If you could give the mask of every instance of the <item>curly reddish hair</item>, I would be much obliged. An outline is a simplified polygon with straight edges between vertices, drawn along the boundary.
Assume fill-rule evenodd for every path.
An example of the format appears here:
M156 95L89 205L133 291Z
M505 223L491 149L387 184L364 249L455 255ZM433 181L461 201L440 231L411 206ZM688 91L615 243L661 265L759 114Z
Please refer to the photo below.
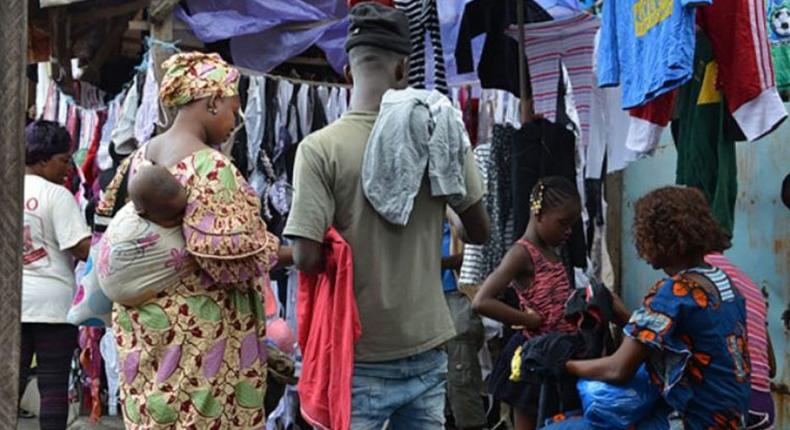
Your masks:
M663 268L675 263L700 259L712 252L722 252L730 247L730 241L726 232L714 218L704 195L701 191L695 188L669 186L654 190L638 200L635 206L634 234L637 250L640 256L655 267Z

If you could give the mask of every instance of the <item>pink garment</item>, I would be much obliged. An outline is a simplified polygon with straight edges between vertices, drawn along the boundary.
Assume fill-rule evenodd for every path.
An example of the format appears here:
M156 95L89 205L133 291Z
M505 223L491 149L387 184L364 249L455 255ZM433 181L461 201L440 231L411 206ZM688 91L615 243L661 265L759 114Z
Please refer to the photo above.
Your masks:
M537 329L528 331L524 329L524 335L528 338L552 332L572 333L577 331L576 327L565 318L565 311L566 303L572 293L572 289L567 272L561 261L551 261L534 245L526 240L522 239L516 242L527 250L532 260L534 269L534 277L531 285L525 288L515 285L520 304L522 310L529 308L539 313L543 318L543 324Z
M768 355L767 332L766 326L767 310L764 298L759 288L748 276L730 262L728 258L721 254L715 253L705 257L706 263L722 270L730 279L740 294L745 298L747 315L747 345L751 362L751 388L758 391L770 393L770 372Z
M301 405L302 415L310 424L320 429L348 430L351 420L351 391L354 362L354 345L361 335L361 327L353 287L353 264L351 248L334 228L330 228L324 239L324 272L313 275L299 273L297 299L298 341L303 357L302 372L297 386Z
M525 34L524 47L528 64L535 113L554 123L557 117L559 83L563 81L562 66L567 70L572 90L574 107L578 115L581 131L580 147L586 150L590 133L590 111L592 99L592 89L594 84L593 63L594 40L601 22L599 18L585 13L580 13L563 19L528 24L524 26ZM518 40L518 27L510 27L506 34Z

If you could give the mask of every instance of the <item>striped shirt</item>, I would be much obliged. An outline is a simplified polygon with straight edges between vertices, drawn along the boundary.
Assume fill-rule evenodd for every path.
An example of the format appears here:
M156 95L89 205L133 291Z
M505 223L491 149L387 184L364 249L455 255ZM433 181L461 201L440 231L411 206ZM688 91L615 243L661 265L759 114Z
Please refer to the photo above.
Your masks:
M747 345L751 361L751 385L752 389L763 392L770 392L770 384L766 320L767 316L767 311L764 299L761 292L755 283L745 274L730 262L724 255L716 253L706 256L705 260L707 264L719 268L728 276L739 293L745 298L747 314Z
M562 65L567 69L573 91L573 98L580 123L582 148L586 148L589 137L590 111L594 81L593 64L594 38L600 25L600 18L583 13L566 19L524 25L525 33L524 48L527 56L535 113L542 115L551 122L556 121L559 83L562 78ZM517 27L511 27L506 33L512 37L518 38Z

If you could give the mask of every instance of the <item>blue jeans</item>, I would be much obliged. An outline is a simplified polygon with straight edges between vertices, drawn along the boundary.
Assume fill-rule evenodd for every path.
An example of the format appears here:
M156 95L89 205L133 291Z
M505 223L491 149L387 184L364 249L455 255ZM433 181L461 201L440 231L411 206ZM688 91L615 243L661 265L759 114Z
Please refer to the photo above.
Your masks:
M434 349L427 352L402 359L385 362L355 364L352 386L352 409L351 430L380 430L386 421L389 421L389 430L443 430L445 422L444 416L447 367L447 354L442 350Z

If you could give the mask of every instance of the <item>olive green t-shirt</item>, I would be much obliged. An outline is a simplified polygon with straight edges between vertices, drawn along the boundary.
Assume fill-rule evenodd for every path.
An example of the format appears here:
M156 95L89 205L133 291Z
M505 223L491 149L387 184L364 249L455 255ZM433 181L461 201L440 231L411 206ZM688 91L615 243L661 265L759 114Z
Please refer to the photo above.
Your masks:
M363 333L355 347L355 361L376 362L394 360L418 354L439 346L454 336L455 331L443 293L441 281L441 248L443 219L447 203L445 199L431 197L428 175L424 175L422 187L416 197L408 224L404 226L393 225L379 215L366 199L361 182L361 169L363 157L377 114L365 112L348 112L337 121L305 138L297 150L294 172L294 192L291 210L284 235L321 242L329 226L334 226L350 245L353 254L354 288ZM485 189L470 149L466 159L466 197L460 205L453 208L458 213L463 212L483 197Z

